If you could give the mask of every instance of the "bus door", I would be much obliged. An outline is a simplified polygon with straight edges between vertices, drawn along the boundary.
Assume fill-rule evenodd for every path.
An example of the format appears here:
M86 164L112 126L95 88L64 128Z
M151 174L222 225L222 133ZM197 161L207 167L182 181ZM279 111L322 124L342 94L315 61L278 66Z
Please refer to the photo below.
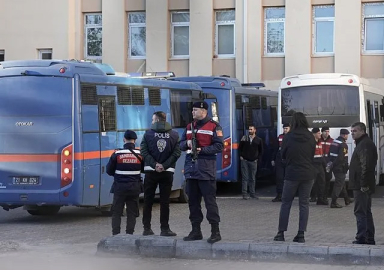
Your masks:
M110 189L113 182L113 177L108 175L106 172L106 166L108 162L111 155L117 147L117 143L116 138L117 138L116 125L116 107L115 96L99 96L98 103L99 126L100 150L100 165L101 171L100 171L99 194L99 206L107 205L111 204L114 196L110 193Z

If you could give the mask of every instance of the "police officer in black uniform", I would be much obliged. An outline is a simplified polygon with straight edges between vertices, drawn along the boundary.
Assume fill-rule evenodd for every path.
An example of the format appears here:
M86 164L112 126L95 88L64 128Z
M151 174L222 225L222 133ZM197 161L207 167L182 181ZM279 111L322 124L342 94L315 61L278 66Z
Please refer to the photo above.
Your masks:
M201 199L204 198L207 213L206 217L211 225L211 236L207 239L208 243L213 243L221 240L219 228L220 218L216 201L216 155L223 151L224 146L223 141L223 132L221 126L207 115L208 105L206 102L194 102L192 113L194 121L188 125L182 136L180 147L182 151L187 151L184 173L187 183L187 192L189 199L190 220L192 224L192 230L187 237L183 237L184 241L189 241L200 240L203 238L200 225L203 220L203 215L201 209Z
M126 231L127 234L133 234L136 222L136 219L139 215L139 209L138 205L139 201L139 197L141 190L141 158L138 150L135 150L135 143L137 136L135 132L130 130L127 130L124 135L124 149L121 149L112 154L106 168L107 175L114 176L114 182L111 191L114 195L113 199L112 214L112 234L115 235L120 233L121 217L123 213L124 205L126 205L126 214L127 218Z
M345 205L349 205L351 203L351 199L349 197L345 187L345 182L346 174L349 168L348 159L348 147L345 141L348 139L349 131L346 129L340 129L340 136L334 140L330 147L330 151L329 158L330 162L327 165L328 168L332 167L335 178L334 186L332 193L332 200L330 206L332 208L342 208L342 206L336 202L337 200L341 192L342 193L345 201Z
M173 130L170 124L166 120L166 114L161 111L153 113L152 120L152 124L151 129L147 130L144 135L141 144L141 153L144 159L145 166L144 169L145 173L144 190L143 224L144 228L143 235L153 235L154 233L151 228L152 208L157 187L159 186L160 196L160 214L161 236L176 236L176 233L170 230L169 223L169 213L170 215L169 205L173 182L173 175L175 170L176 162L181 154L179 143L179 136L177 132Z

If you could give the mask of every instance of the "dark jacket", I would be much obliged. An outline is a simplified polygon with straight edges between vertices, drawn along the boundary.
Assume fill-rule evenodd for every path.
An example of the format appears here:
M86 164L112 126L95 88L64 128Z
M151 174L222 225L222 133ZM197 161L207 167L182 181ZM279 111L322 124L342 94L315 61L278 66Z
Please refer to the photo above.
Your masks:
M135 150L135 144L131 143L124 144L124 149L118 149L112 154L108 163L106 166L106 170L107 174L114 177L114 182L111 188L111 193L130 191L134 195L139 195L141 191L140 189L141 181L141 163L136 156L132 154L131 150L136 152L138 154L139 150Z
M173 130L171 126L168 122L164 122L160 121L153 124L150 130L146 131L143 137L140 145L141 151L141 155L143 156L145 165L144 167L144 171L147 172L155 171L156 163L162 164L165 171L174 173L176 163L181 154L181 151L179 145L179 136L177 132Z
M281 153L282 159L286 161L285 174L285 180L292 181L308 181L314 179L314 166L313 166L316 142L312 133L307 129L303 128L299 128L291 131L285 135L283 140Z
M239 155L248 161L254 161L259 159L262 157L263 149L263 143L262 139L256 136L255 136L253 140L251 142L249 136L246 135L242 137L242 138L239 145Z
M372 140L365 134L356 141L356 145L351 159L349 177L349 182L348 189L358 190L362 187L368 187L372 193L375 191L376 181L375 167L376 167L378 156L376 147Z
M333 140L333 141L330 147L329 159L332 164L332 169L334 173L347 173L349 168L348 161L348 146L345 141L346 140L342 137L340 135L337 139Z
M224 147L223 140L223 134L221 126L216 122L212 120L208 115L207 117L201 120L194 122L195 126L195 130L201 131L204 136L208 137L208 141L200 142L197 138L197 144L201 149L201 150L196 161L192 161L190 150L187 144L188 139L190 138L191 130L191 124L188 125L182 136L180 143L180 147L182 151L187 151L185 162L184 173L186 179L209 180L216 180L216 159L217 153L222 152ZM207 146L200 146L205 145Z

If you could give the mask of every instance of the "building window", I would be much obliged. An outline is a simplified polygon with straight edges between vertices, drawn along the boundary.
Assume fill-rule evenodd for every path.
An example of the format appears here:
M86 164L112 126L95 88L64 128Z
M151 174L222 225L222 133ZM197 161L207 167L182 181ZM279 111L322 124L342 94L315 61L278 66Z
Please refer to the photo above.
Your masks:
M224 57L235 57L235 10L230 10L226 11L216 11L216 22L215 53L217 56Z
M101 59L102 55L102 15L100 14L86 14L85 17L85 58L88 59Z
M171 15L171 30L172 54L171 52L172 57L189 57L189 32L190 16L189 12L172 12Z
M52 49L39 49L38 51L38 55L39 59L47 60L52 59Z
M4 50L0 50L0 62L3 61L5 61L5 51Z
M363 5L363 14L364 22L363 29L363 37L364 51L370 53L384 53L384 3L368 3Z
M283 55L285 51L285 7L278 8L265 8L264 33L264 51L266 55Z
M314 54L323 55L329 55L334 53L334 5L329 5L325 6L313 6L313 46L314 46L313 50Z
M144 59L146 55L146 16L145 12L134 12L128 14L129 30L129 56L132 58L139 58Z

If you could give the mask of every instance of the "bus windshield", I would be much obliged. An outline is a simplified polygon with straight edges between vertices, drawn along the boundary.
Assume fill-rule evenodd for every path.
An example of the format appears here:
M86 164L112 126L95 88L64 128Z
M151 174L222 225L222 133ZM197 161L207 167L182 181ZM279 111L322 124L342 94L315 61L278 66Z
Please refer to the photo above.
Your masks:
M322 116L339 115L350 116L359 115L360 106L359 105L359 91L357 86L333 85L315 85L311 86L306 86L281 89L281 112L282 116L291 116L295 112L301 112L309 116Z

